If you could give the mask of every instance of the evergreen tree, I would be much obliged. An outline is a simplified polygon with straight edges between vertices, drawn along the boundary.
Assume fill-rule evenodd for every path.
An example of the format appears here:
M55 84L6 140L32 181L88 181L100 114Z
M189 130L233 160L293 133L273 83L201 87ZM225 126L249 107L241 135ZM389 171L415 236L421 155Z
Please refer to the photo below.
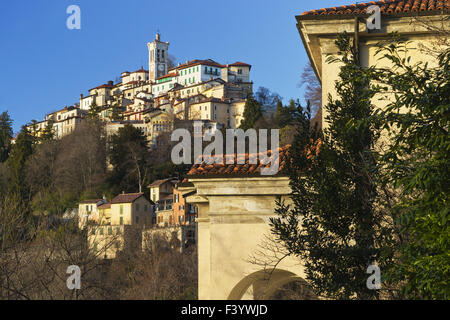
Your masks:
M111 119L114 121L119 121L123 120L122 110L121 106L117 103L112 105L112 112Z
M373 146L379 135L379 131L372 115L373 107L369 102L377 90L369 85L373 69L360 66L349 36L345 35L336 40L341 58L332 59L343 64L339 74L340 80L336 85L338 100L329 99L329 103L325 108L328 112L327 120L330 124L328 129L323 135L310 128L310 110L304 111L298 107L297 134L289 155L291 161L286 161L291 183L293 205L287 205L280 200L276 210L280 217L271 219L272 230L291 254L299 257L305 265L307 278L317 294L333 298L346 299L354 298L359 299L377 298L380 291L367 289L366 283L369 275L366 273L368 266L376 262L383 271L390 264L391 250L391 231L389 226L383 225L383 211L376 205L379 201L377 172L379 168Z
M149 167L150 157L146 138L143 132L139 129L129 124L119 129L117 134L112 135L110 143L109 161L113 168L108 178L109 183L114 193L119 193L123 191L128 192L136 192L143 189L143 184L150 172Z
M47 124L40 138L41 141L48 141L53 140L55 135L54 133L53 126L54 122L53 119L49 119L51 120L48 120Z
M6 111L0 114L0 163L6 161L7 158L11 147L11 140L13 135L12 122L12 121L7 111Z
M282 128L286 126L289 120L288 119L288 115L285 108L282 103L281 100L278 100L276 105L275 116L276 121L279 128Z
M97 106L96 101L95 103L95 99L90 106L88 112L86 116L89 119L97 119L99 118L99 114L101 111L101 107Z
M244 117L240 125L240 129L247 130L251 128L255 128L255 125L257 121L262 115L261 107L260 103L258 103L252 95L249 95L245 104L244 109L243 117Z
M10 155L8 159L7 164L10 170L10 191L15 194L20 195L25 201L27 198L27 186L25 182L25 166L28 159L33 153L33 146L35 142L35 138L28 130L26 126L23 126L17 137L16 142L11 149Z

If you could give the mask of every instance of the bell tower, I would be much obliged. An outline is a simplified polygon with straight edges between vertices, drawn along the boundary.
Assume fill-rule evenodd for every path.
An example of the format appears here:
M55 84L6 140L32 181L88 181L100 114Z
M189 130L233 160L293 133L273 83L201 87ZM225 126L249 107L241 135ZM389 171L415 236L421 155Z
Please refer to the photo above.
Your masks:
M153 82L157 78L167 74L168 72L168 52L169 42L162 42L161 39L160 33L157 33L154 41L147 44L149 52L149 79Z

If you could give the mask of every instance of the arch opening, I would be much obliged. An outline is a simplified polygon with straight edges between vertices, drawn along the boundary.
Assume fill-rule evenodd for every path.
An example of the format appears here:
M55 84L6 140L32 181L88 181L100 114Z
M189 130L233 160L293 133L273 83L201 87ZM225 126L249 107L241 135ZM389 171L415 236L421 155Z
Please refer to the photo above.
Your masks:
M246 299L265 300L269 299L282 300L306 300L317 299L313 292L304 279L289 271L278 269L276 269L269 272L268 270L261 270L246 276L234 286L229 295L227 300L237 300Z

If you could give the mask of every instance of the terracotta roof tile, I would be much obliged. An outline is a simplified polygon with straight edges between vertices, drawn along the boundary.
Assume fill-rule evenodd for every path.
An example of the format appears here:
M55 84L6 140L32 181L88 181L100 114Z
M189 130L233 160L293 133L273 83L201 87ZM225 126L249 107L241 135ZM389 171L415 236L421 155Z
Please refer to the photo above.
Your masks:
M131 193L127 194L120 194L111 200L111 204L126 203L131 203L133 202L142 196L144 196L144 193Z
M450 10L450 0L384 0L380 1L375 1L365 2L337 7L324 8L316 10L305 11L301 16L333 15L339 14L344 15L351 15L366 14L366 9L372 5L378 5L382 14L388 15L393 14L402 14L414 12L422 12L445 11Z
M168 70L175 70L182 69L199 65L204 65L216 67L221 68L225 67L215 61L210 59L204 60L200 60L196 59L196 60L189 61L185 63L178 66L174 67Z
M88 199L81 201L78 203L82 204L86 204L97 203L103 200L104 199Z
M87 90L90 91L91 91L95 89L107 88L108 89L114 88L116 86L109 84L105 84L98 86L94 88Z
M251 67L251 65L243 62L237 61L239 62L232 63L234 64L229 64L229 66L236 66L240 67L238 66L247 67Z
M263 161L261 162L262 154L247 154L221 155L216 156L219 157L223 157L224 164L208 164L204 162L198 164L194 164L190 171L188 172L188 176L192 176L203 175L207 176L222 175L238 176L245 175L260 175L261 168L271 166ZM279 172L281 172L290 146L286 146L278 149L280 162ZM226 160L232 157L234 160L234 164L225 164ZM256 164L251 164L249 159L258 156ZM238 164L237 162L242 160L246 162L243 164ZM270 149L268 152L268 156L272 155Z
M154 187L159 186L164 183L169 181L173 181L173 183L177 183L179 181L175 179L177 178L167 178L165 179L157 180L151 183L148 187Z
M194 164L188 173L187 176L191 178L198 176L231 176L229 177L238 176L259 176L261 173L261 168L271 166L260 161L259 156L256 164L250 163L249 159L261 154L247 154L228 155L224 158L224 162L231 157L235 160L235 164L208 164L204 162L198 164ZM278 172L279 176L284 174L284 168L286 168L286 161L290 148L290 144L289 145L279 148L279 156L277 160L279 168ZM315 143L311 141L313 148L311 149L305 150L308 158L312 157L314 153L317 157L322 144L322 140L317 140ZM245 164L237 164L237 160L244 160ZM271 151L269 149L268 156L271 156ZM216 156L221 158L221 155Z
M98 209L110 209L111 207L111 203L105 203L99 206L98 205Z

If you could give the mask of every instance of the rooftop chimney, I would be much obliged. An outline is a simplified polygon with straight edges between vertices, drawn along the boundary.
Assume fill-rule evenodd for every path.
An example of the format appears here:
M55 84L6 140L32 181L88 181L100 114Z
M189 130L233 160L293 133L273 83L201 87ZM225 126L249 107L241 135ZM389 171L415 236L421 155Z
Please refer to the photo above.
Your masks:
M108 81L108 85L113 85L113 81Z
M80 99L83 99L83 94L80 94Z
M156 40L159 41L160 41L160 33L156 33Z

